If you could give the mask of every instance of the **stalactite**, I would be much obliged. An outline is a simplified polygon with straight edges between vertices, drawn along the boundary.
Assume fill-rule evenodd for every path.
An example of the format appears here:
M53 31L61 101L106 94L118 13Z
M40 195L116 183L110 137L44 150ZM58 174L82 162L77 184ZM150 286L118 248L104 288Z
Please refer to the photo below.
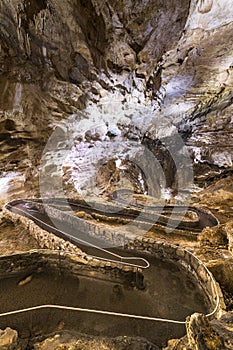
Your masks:
M205 13L209 13L207 12L211 11L213 4L213 0L200 0L200 5L199 3L198 11L203 14Z
M36 33L44 35L45 28L46 16L46 11L48 10L43 10L39 12L39 14L34 16L34 20L35 24Z
M30 38L28 33L26 33L25 41L25 45L27 56L30 57L31 55L31 49Z

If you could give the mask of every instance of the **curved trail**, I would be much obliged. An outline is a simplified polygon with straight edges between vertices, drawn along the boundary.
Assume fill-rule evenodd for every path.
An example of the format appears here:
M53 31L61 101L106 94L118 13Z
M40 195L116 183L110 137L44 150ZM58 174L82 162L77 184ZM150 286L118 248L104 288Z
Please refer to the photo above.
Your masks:
M160 207L162 206L148 206L143 209L139 207L133 206L126 208L123 205L113 206L112 209L119 211L113 213L106 210L106 204L104 208L99 203L99 208L94 208L87 204L82 200L65 200L61 198L55 198L51 199L27 199L17 200L10 202L6 205L7 209L20 215L25 216L32 220L43 229L53 233L61 238L70 240L73 244L78 244L81 249L87 254L103 260L114 261L120 262L121 264L144 269L150 266L149 262L143 258L130 256L130 252L123 248L116 247L111 243L104 241L106 247L102 248L103 240L92 235L83 232L77 222L75 227L57 218L53 217L46 212L46 206L54 207L59 210L68 211L72 210L79 211L81 210L87 213L92 213L104 215L113 219L121 218L128 219L152 225L157 224L165 226L169 223L173 228L177 228L181 230L187 230L197 232L201 231L205 226L215 226L218 222L216 218L209 212L194 207L170 206ZM170 217L174 210L177 216L183 217L185 212L195 213L195 219L183 220L171 219ZM71 217L75 220L78 218L72 213ZM109 202L107 209L111 209L111 205ZM109 229L105 228L106 232Z
M80 230L75 232L73 227L66 223L63 230L60 229L61 225L61 221L54 219L56 218L51 219L42 208L35 207L35 202L33 202L33 205L29 208L30 201L25 200L13 205L14 204L7 203L7 208L13 212L27 217L35 222L39 226L43 229L55 234L61 238L66 239L77 245L87 254L92 257L97 259L120 263L120 264L143 269L147 268L150 266L149 262L145 259L138 257L131 257L130 252L122 248L114 247L110 243L107 250L101 247L103 241L100 239L92 237L94 236L89 237L89 241L87 235ZM131 263L134 259L135 263ZM58 226L59 228L55 227Z
M19 276L15 274L0 280L1 285L0 292L1 305L0 318L2 327L10 326L18 331L20 336L26 332L32 334L40 330L47 334L55 331L58 324L63 321L67 329L73 330L92 335L104 335L109 337L122 336L143 336L151 342L164 345L170 337L174 338L185 335L185 318L195 312L207 313L210 309L205 303L205 298L194 277L175 262L162 261L158 258L150 258L151 267L145 270L146 289L140 290L130 285L130 275L124 273L121 278L115 275L115 271L108 272L103 269L95 272L87 267L80 266L80 274L70 275L70 266L67 261L76 264L70 255L66 259L64 253L60 251L58 255L52 254L52 266L48 262L48 257L42 253L29 254L25 253L10 257L0 258L1 268L15 261L16 267L23 262L27 270L21 271ZM19 282L24 281L27 276L32 276L31 282L19 287ZM56 257L59 268L52 268ZM42 267L37 273L37 266Z
M196 232L200 232L206 227L212 227L217 225L218 221L214 215L209 211L199 208L192 206L172 205L158 206L136 205L132 203L128 204L128 200L124 199L124 195L131 196L138 194L132 190L125 189L121 189L113 192L109 194L109 197L114 200L122 206L127 206L128 205L133 208L139 212L140 210L144 213L151 214L146 216L145 215L145 220L157 224L175 229ZM191 214L189 220L183 220L188 213ZM190 218L195 215L197 218ZM177 218L173 219L175 215Z
M45 209L46 205L58 207L62 210L67 210L67 206L77 210L84 210L88 213L93 212L99 213L99 209L94 209L82 201L76 201L66 200L59 198L41 200L37 199L31 199L17 200L10 202L6 205L7 209L15 213L26 217L33 221L40 227L61 237L69 240L79 246L86 253L99 259L116 262L139 269L144 269L144 275L149 281L153 276L155 264L152 256L139 251L131 250L127 250L122 247L114 247L110 246L106 249L100 246L100 239L91 237L91 242L88 241L85 233L78 232L74 235L74 227L64 223L64 230L59 229L61 222L54 219L51 220ZM169 323L184 324L186 321L176 320L165 318L123 313L92 309L90 308L72 308L67 306L47 304L7 312L0 314L0 317L24 312L46 308L57 308L69 310L80 311L124 317L134 318L165 322ZM181 221L178 226L179 229L186 229L199 231L208 224L208 226L215 226L218 222L216 218L209 212L189 206L188 210L195 213L196 219ZM154 215L156 223L165 226L174 206L158 207L151 207L146 207L146 209L140 217L140 220L151 223ZM127 208L119 207L119 213L106 213L107 216L120 217L137 220L138 216L141 211L139 207L133 208ZM206 315L211 317L217 310L219 303L219 298L213 311ZM184 207L183 206L176 207L178 215L180 209L181 213ZM204 267L209 274L208 269L199 261ZM211 278L215 286L215 282L210 274ZM191 228L188 226L191 222ZM177 219L173 224L177 223ZM218 294L216 288L216 296ZM147 274L147 269L150 270ZM134 256L131 255L133 251ZM58 229L56 226L58 223Z
M156 225L168 226L174 229L184 230L194 232L201 232L206 227L212 227L217 225L218 221L214 215L210 211L192 206L187 206L189 207L179 205L173 206L145 206L143 207L129 204L121 198L117 198L116 205L112 206L111 202L104 205L98 204L97 208L87 204L84 200L72 200L60 198L54 198L50 199L46 199L30 199L14 200L6 205L9 210L13 209L16 206L20 206L22 210L29 213L34 211L34 213L39 211L39 207L37 205L42 203L54 206L70 206L71 209L76 211L80 210L85 211L88 213L98 213L109 217L118 218L116 217L125 218L131 220L139 219L141 221ZM195 215L197 219L182 220L186 213L190 213ZM171 218L172 213L182 218L178 219ZM108 211L112 208L114 212Z

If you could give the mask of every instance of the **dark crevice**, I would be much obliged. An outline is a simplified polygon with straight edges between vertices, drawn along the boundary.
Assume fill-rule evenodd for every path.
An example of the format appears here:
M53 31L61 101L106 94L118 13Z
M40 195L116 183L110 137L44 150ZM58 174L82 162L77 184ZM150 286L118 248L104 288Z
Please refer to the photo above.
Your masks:
M38 14L41 10L46 9L47 5L47 0L24 0L24 10L27 17L27 19L28 19L34 22L34 17L38 15Z
M136 42L132 42L128 45L134 50L134 52L138 55L139 52L143 49L143 45L141 45Z
M171 154L170 153L159 139L157 139L153 140L146 136L145 135L142 141L142 144L148 148L159 162L163 170L163 171L165 178L165 182L166 188L172 189L171 190L173 195L176 195L178 192L177 171L176 165L174 160Z
M130 69L125 67L120 66L116 64L115 64L109 60L107 62L108 69L109 68L112 72L120 74L122 71L126 71L130 72Z
M105 68L104 59L103 59L108 43L106 35L106 28L104 20L102 14L98 15L95 8L90 0L89 1L77 0L75 8L74 6L75 12L75 16L76 20L80 26L84 35L86 41L90 50L92 57L94 63L97 68Z

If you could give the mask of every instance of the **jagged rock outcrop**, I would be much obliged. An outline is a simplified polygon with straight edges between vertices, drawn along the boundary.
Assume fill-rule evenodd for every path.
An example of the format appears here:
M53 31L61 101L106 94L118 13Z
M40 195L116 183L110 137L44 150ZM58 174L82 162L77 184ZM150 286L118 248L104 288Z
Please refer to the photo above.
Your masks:
M17 331L8 327L4 330L0 330L0 348L3 350L14 350L17 348L18 342L18 335Z
M219 350L223 349L223 342L211 326L206 317L200 314L194 314L188 318L186 324L187 332L188 344L191 349L204 350L211 350L211 349L215 350Z
M209 321L204 315L198 314L194 314L186 320L187 335L179 340L170 340L168 346L163 350L228 350L232 349L233 345L232 326L232 311L222 316L219 320L215 320Z
M56 334L42 341L35 342L34 349L37 350L52 350L57 348L67 350L99 350L103 349L108 350L148 350L146 349L155 350L160 349L155 345L142 338L121 337L113 338L113 339L101 337L91 337L83 334L79 334L74 332L63 331Z

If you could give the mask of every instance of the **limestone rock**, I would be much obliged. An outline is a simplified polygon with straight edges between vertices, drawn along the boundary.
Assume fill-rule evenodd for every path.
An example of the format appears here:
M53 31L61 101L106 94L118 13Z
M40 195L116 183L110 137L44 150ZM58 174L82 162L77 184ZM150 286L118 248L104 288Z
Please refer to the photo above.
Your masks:
M35 343L34 350L150 350L158 350L158 347L142 338L119 337L115 338L93 337L68 331L64 331L51 336L40 342Z
M211 228L208 227L204 229L198 237L198 241L203 242L205 243L203 244L209 244L215 246L228 247L228 243L229 239L228 236L229 236L226 231L226 229L224 225L218 225L218 226Z
M16 350L18 341L18 335L17 331L8 327L4 330L0 330L0 349L3 350Z
M186 323L187 329L187 334L184 338L178 339L170 340L167 347L163 350L215 350L231 350L233 347L233 313L229 312L225 314L219 319L217 321L216 319L209 322L203 315L199 314L195 314L188 318Z
M223 344L223 349L229 350L233 349L233 313L231 312L229 312L222 316L220 320L213 320L211 323L216 332L218 333L223 340L224 346Z
M223 343L218 335L211 326L209 322L205 316L200 314L193 314L188 318L186 322L187 334L188 343L191 349L196 350L223 350Z
M226 228L227 236L229 244L229 249L233 254L233 220L231 220L227 223Z
M201 314L196 313L187 318L186 323L187 335L179 340L170 340L167 347L163 350L221 350L225 349L224 344L222 339L215 330L212 325L205 316Z

